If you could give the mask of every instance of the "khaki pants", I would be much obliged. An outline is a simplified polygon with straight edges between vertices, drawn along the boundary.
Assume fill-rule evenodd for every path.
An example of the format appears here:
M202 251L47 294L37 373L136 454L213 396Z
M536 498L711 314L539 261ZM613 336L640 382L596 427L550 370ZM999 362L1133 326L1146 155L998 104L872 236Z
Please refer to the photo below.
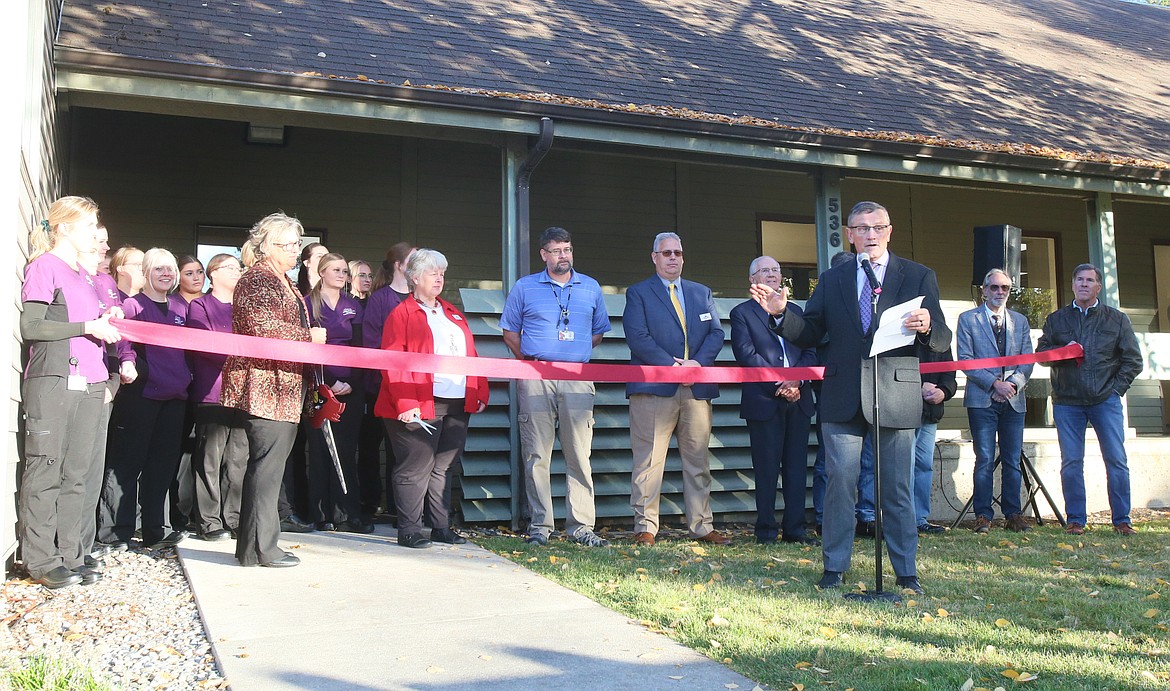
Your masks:
M542 533L546 538L553 529L554 516L551 483L551 458L558 427L565 467L566 487L566 509L565 532L572 537L582 529L593 530L595 523L595 498L590 459L594 420L595 385L591 382L573 381L519 380L517 384L519 414L518 418L521 443L526 472L525 478L528 501L531 514L530 533Z
M712 415L711 401L695 399L690 388L680 385L674 397L634 394L629 398L631 441L633 456L631 503L634 514L634 531L656 534L659 528L659 507L666 457L672 435L676 437L682 462L684 504L688 528L692 536L701 537L713 531L709 494L711 482L708 454Z

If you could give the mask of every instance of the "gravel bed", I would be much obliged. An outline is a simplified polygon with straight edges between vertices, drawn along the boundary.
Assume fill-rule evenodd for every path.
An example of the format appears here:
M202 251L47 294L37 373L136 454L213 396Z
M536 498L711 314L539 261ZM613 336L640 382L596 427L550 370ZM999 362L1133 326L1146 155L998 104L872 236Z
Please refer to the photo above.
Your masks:
M103 580L91 586L76 585L52 592L23 578L5 581L0 603L0 655L9 660L39 654L78 662L98 679L115 687L127 689L228 689L228 685L216 665L192 593L173 548L151 554L141 549L107 556Z

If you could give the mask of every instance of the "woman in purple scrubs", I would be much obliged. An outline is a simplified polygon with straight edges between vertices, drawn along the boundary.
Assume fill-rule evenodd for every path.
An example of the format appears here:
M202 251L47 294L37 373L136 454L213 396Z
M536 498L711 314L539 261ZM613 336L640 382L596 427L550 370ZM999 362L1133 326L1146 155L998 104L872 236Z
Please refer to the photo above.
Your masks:
M80 256L96 252L97 205L89 198L72 196L59 199L50 206L48 219L30 233L30 257L22 290L21 334L30 351L22 388L24 414L23 465L18 508L23 564L33 580L51 589L98 581L101 574L85 565L84 558L91 546L82 544L82 524L94 519L85 509L85 481L97 456L92 450L98 433L108 377L104 344L119 341L120 335L108 319L121 313L117 310L102 311L91 274L79 263Z
M331 425L348 492L343 493L322 430L309 428L307 434L309 453L308 467L310 500L310 520L316 521L318 530L370 533L374 527L362 519L360 508L360 492L356 458L357 442L363 411L363 371L341 366L325 365L322 369L324 382L346 407L339 421ZM318 263L319 279L305 299L311 325L326 329L326 343L336 345L355 345L360 343L363 309L359 301L346 291L349 274L348 265L342 255L331 253L321 257Z
M171 530L167 502L168 491L175 474L181 451L181 433L191 375L184 351L165 347L137 344L125 355L121 366L122 380L131 379L119 392L112 411L105 482L100 506L98 540L108 544L128 543L134 533L136 508L141 508L141 540L148 549L157 549L173 546L186 537L186 533ZM178 326L185 326L188 304L173 292L177 286L178 270L174 256L163 248L153 248L145 253L143 263L147 281L142 292L124 301L123 309L128 319Z
M199 521L198 529L203 540L214 541L230 539L238 525L243 480L248 458L247 439L238 410L221 406L222 368L227 356L191 350L187 352L194 379L190 388L191 401L194 405L195 441L192 465L196 474L195 499ZM208 263L207 275L211 282L211 291L190 303L187 327L232 334L232 304L234 292L243 270L240 260L229 254L217 254Z

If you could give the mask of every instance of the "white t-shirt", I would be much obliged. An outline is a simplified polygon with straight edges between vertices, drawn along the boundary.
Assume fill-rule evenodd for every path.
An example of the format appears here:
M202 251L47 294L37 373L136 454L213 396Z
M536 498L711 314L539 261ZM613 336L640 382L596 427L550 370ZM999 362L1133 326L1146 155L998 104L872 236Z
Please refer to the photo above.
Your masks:
M432 333L435 355L461 356L466 356L466 342L463 330L449 319L442 308L432 309L423 304L422 308L426 314L428 323ZM440 398L464 399L466 392L466 375L449 375L437 373L434 375L433 396Z

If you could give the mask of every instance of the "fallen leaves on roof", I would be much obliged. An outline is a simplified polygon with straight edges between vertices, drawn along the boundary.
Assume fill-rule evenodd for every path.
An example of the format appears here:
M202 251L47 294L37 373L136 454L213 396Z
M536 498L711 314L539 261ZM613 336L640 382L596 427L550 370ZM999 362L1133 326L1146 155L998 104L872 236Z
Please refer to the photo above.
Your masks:
M536 102L606 111L665 117L683 120L765 128L812 134L960 149L969 151L1006 154L1076 162L1087 162L1170 171L1170 163L1101 152L1069 150L1057 147L1015 142L990 142L976 139L958 138L893 131L844 129L832 127L795 126L749 115L726 115L679 107L650 104L620 104L540 92L516 92L435 84L416 85L407 80L397 86L478 96ZM388 85L387 81L360 75L352 77L308 71L296 73L303 76L374 83Z

